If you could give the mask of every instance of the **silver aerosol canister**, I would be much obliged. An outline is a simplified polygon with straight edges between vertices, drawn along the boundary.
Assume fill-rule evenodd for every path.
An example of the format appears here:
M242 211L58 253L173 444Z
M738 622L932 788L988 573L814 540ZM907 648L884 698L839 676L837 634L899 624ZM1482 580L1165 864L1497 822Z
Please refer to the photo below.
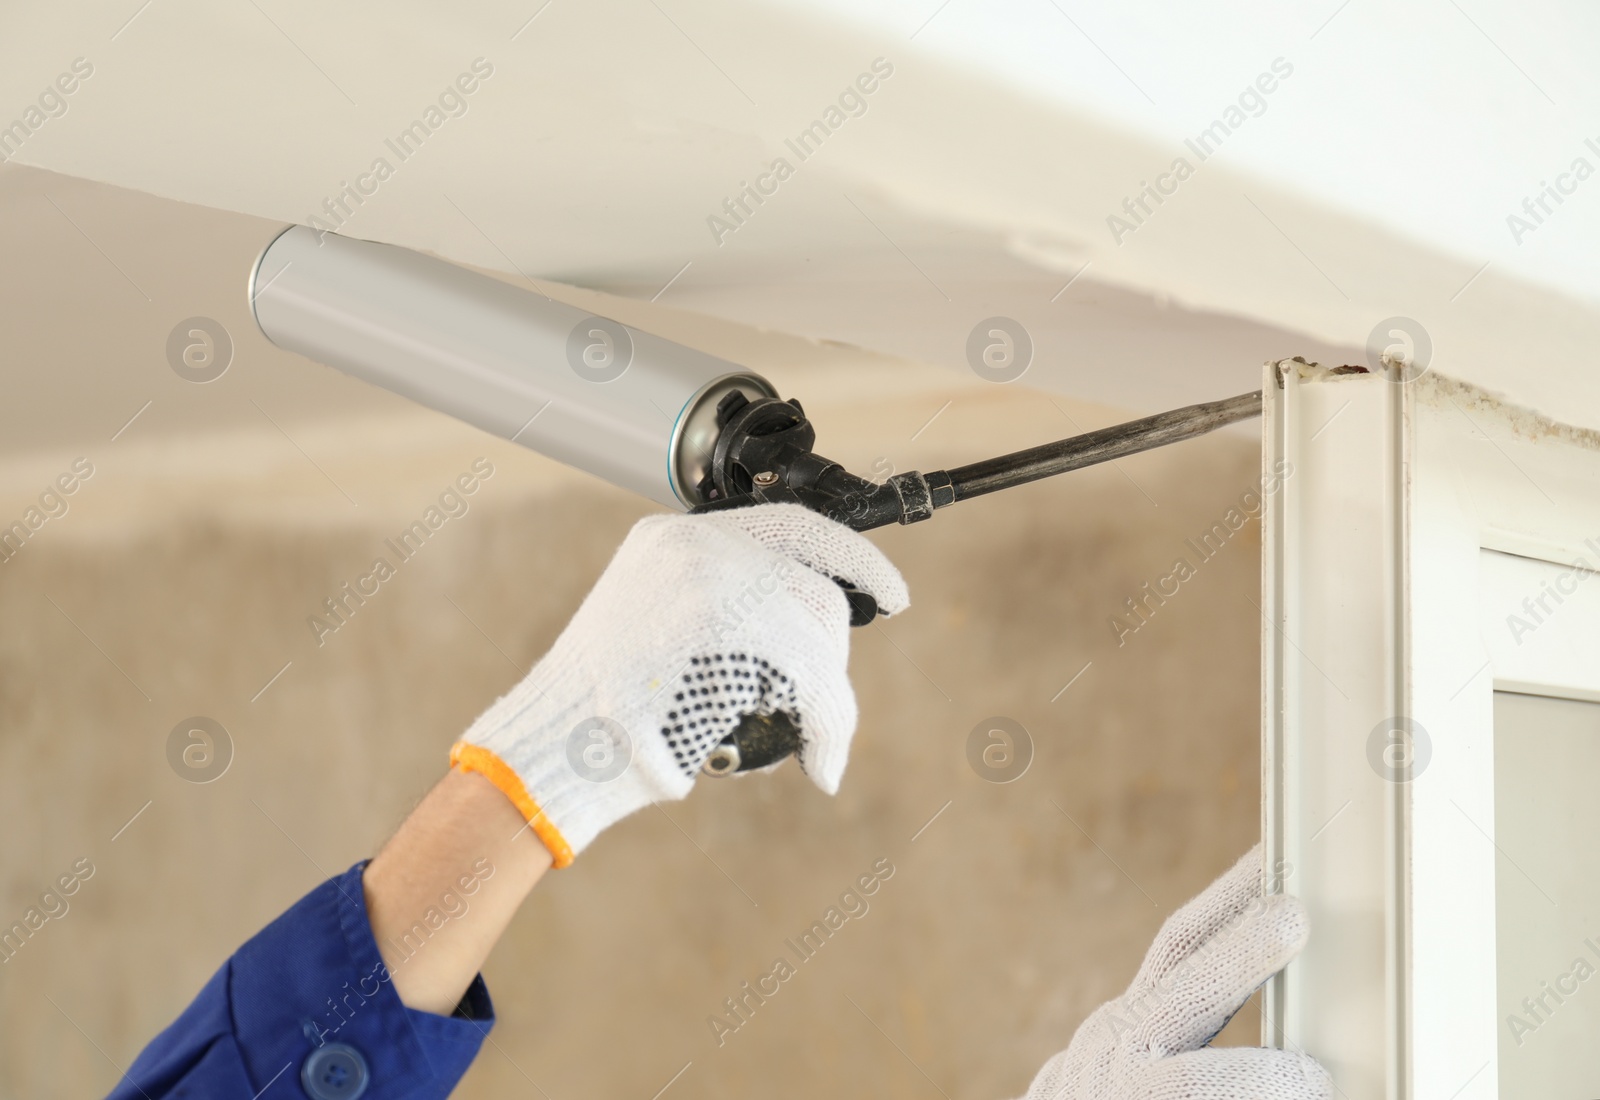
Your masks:
M737 365L445 261L392 245L361 241L296 225L281 233L262 253L250 275L249 296L256 322L270 341L667 505L686 508L702 502L696 489L709 463L717 432L715 414L718 401L736 389L751 399L777 395L769 383Z

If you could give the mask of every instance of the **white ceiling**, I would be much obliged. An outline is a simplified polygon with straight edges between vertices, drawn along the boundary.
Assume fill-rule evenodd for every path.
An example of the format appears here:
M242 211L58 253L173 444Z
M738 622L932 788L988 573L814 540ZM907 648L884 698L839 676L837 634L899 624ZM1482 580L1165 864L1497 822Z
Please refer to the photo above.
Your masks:
M82 56L95 71L14 154L21 163L276 221L305 221L382 156L395 170L340 228L516 275L561 280L762 327L964 370L966 336L978 320L1000 313L1023 321L1039 351L1026 383L1140 411L1254 388L1262 359L1292 354L1355 362L1376 323L1395 314L1420 320L1435 345L1435 367L1567 420L1600 428L1600 379L1591 345L1600 319L1600 182L1587 181L1517 244L1505 218L1580 155L1600 169L1593 62L1600 16L1567 2L1492 11L1471 0L1293 5L1216 1L1177 14L1155 5L1092 6L1060 0L886 2L682 0L533 0L449 7L408 2L360 9L294 0L123 0L115 5L37 6L0 15L0 126ZM386 145L480 57L494 73L404 162ZM785 146L880 57L894 71L804 163ZM1204 163L1185 146L1279 58L1293 69ZM739 230L717 237L706 218L781 155L796 169ZM1106 219L1181 155L1196 169L1133 233L1115 234Z
M1461 2L1268 4L1231 0L1190 5L1121 4L1110 10L1047 0L1001 0L985 4L951 2L919 31L916 44L949 62L981 72L1043 100L1096 115L1174 148L1206 128L1253 78L1277 60L1293 71L1226 143L1216 161L1289 187L1477 266L1488 259L1494 266L1566 294L1599 297L1600 195L1562 205L1557 218L1516 240L1505 218L1579 155L1600 170L1600 128L1593 126L1600 88L1594 77L1594 50L1600 42L1600 6L1558 2L1499 5ZM892 35L929 17L928 0L807 0L795 9L824 10Z

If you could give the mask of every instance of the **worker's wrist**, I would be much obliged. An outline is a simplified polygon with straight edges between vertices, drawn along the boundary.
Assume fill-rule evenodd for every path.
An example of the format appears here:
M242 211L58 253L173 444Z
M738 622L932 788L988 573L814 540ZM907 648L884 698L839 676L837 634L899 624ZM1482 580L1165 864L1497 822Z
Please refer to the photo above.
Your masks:
M361 879L371 928L396 991L408 1007L446 1016L453 1010L512 915L552 860L547 851L522 825L521 816L489 781L478 775L452 770L431 790L381 852L367 866Z
M606 827L654 802L685 797L693 781L681 776L681 789L666 790L647 780L632 758L632 740L619 726L611 725L611 739L591 740L580 734L569 754L568 738L492 738L489 746L464 739L451 748L451 764L457 770L482 775L508 799L551 855L554 868L566 868Z
M453 746L450 756L451 768L462 773L479 775L494 787L516 810L551 856L553 868L560 869L572 863L575 852L564 834L549 817L540 802L535 800L521 776L495 752L482 746L462 741Z

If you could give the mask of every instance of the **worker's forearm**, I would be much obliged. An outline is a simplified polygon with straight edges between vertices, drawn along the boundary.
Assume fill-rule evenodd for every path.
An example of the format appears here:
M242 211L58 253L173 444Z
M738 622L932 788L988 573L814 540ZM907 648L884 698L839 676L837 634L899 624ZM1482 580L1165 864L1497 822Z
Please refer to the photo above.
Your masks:
M397 994L408 1007L441 1014L451 1014L515 912L552 861L549 854L508 799L484 777L453 770L432 789L364 872L364 890L372 929Z

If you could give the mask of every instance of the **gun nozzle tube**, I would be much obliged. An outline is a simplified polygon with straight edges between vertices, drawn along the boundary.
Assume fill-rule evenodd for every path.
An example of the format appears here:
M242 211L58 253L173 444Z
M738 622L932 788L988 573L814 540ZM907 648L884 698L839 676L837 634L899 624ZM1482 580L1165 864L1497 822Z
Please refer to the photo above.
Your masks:
M247 291L256 322L270 341L667 505L686 509L702 502L697 487L708 468L717 435L716 406L735 389L751 400L778 395L769 383L734 364L418 252L294 226L269 243L252 270Z

